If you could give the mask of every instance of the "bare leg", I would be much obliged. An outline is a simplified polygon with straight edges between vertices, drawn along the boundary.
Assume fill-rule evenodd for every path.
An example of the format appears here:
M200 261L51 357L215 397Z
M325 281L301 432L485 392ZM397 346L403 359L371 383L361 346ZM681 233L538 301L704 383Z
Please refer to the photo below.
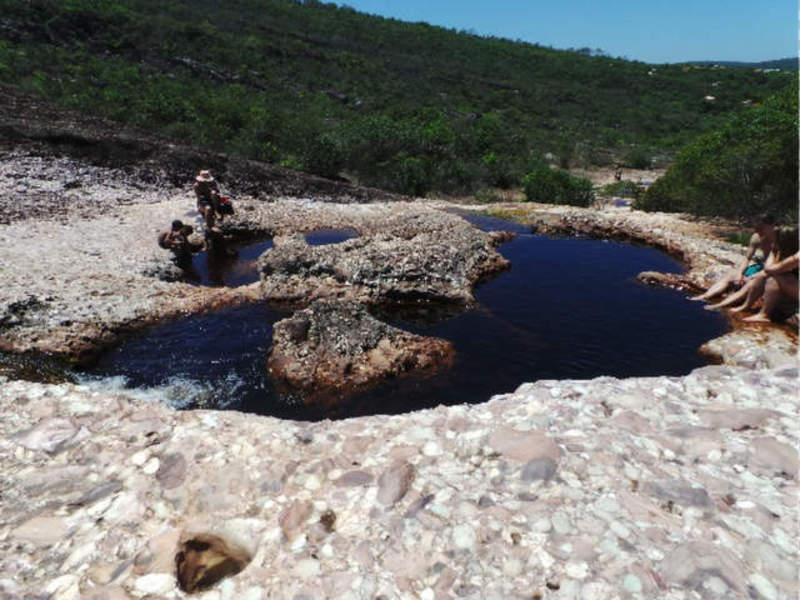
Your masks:
M738 272L732 271L716 282L704 293L690 298L693 301L706 301L726 291L732 282L738 277Z
M745 306L748 306L762 295L764 283L766 278L766 274L760 273L748 279L744 286L739 290L731 294L725 299L718 303L704 307L708 310L715 310L732 306L745 300Z
M207 230L214 229L216 224L216 214L212 206L208 206L205 210L204 216Z
M731 308L729 312L734 313L738 313L743 312L751 308L752 306L753 305L746 300L745 302L738 306Z
M768 322L775 309L780 301L784 296L796 299L798 298L798 281L796 277L790 274L784 273L770 277L766 284L764 294L764 301L761 310L756 314L743 320L747 322Z
M756 302L764 293L764 289L767 278L765 274L761 273L754 276L750 284L745 286L747 293L745 301L741 306L731 309L732 312L739 312L753 307Z
M752 283L746 286L731 294L723 300L715 304L706 306L705 310L716 310L737 304L746 298Z

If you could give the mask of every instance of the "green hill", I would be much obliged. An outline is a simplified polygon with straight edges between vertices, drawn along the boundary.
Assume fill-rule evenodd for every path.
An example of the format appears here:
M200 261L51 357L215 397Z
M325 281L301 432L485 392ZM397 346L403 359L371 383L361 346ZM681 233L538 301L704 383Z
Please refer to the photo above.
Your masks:
M690 139L721 124L724 116L748 103L756 103L794 81L790 73L680 65L652 65L461 33L448 29L364 15L346 7L284 0L179 1L137 0L0 0L0 81L42 94L56 102L197 144L327 176L345 175L367 184L419 195L430 190L461 192L488 186L514 186L550 152L563 164L608 164L619 159L638 164L668 160Z
M690 212L694 214L752 220L754 216L767 210L784 222L797 224L798 176L798 98L796 89L788 89L769 98L764 103L733 114L721 127L698 137L680 151L674 164L635 204L645 210Z
M798 71L798 59L794 57L785 58L758 62L716 61L694 61L688 64L707 66L714 66L755 69L776 69L788 71Z

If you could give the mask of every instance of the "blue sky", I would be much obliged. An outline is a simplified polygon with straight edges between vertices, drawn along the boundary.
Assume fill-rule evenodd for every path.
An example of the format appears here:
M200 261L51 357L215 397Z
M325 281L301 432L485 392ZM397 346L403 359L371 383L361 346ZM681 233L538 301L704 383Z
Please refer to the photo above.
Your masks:
M798 30L798 6L793 0L609 0L602 2L587 0L502 0L482 1L460 0L348 0L337 4L345 4L359 11L415 22L419 21L477 33L538 43L556 48L581 47L599 48L611 55L653 63L695 60L721 60L758 61L797 56Z

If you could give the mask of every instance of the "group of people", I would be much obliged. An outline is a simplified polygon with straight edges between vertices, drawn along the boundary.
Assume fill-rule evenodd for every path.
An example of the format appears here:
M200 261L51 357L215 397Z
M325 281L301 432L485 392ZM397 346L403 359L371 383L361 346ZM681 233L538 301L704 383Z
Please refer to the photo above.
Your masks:
M798 295L798 266L800 259L798 248L798 230L794 228L776 227L776 219L770 214L762 214L755 220L754 229L745 257L737 267L710 286L707 291L691 299L701 301L709 301L733 289L727 297L705 308L712 310L727 308L736 313L755 309L760 300L762 305L754 314L742 320L748 322L765 322L784 318L797 311Z
M760 300L760 309L753 315L742 319L748 322L763 322L788 316L786 311L796 311L798 299L798 264L800 260L798 249L798 229L776 227L776 221L773 215L765 213L755 219L754 228L746 254L739 266L711 285L707 291L692 298L698 301L709 301L733 289L727 297L705 308L711 310L730 308L732 312L742 312L755 308ZM233 210L228 198L221 196L217 182L208 170L201 170L195 178L194 188L197 209L204 223L205 233L203 242L196 242L190 239L195 229L179 220L173 220L170 230L162 232L158 237L159 246L173 251L179 265L191 264L192 253L212 247L216 240L218 248L222 243L221 231L218 226Z
M225 217L233 213L233 209L229 199L221 195L216 181L208 170L201 170L195 178L194 188L197 209L202 219L204 226L204 237L202 242L193 241L192 236L194 232L193 227L178 220L173 221L169 230L160 233L158 237L158 243L160 247L171 250L174 254L178 265L184 268L191 264L191 256L196 252L209 249L215 245L220 247L223 240L221 231L218 225L222 223Z

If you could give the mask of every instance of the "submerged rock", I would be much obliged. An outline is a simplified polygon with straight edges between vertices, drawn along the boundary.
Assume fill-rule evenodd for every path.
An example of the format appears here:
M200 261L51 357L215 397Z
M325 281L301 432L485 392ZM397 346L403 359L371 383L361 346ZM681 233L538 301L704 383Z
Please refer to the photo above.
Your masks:
M269 374L285 387L311 400L320 400L332 394L342 395L361 389L379 380L411 372L432 371L451 363L454 350L452 344L444 340L415 335L386 324L371 316L363 305L348 301L318 300L309 307L275 324L272 347L267 362Z
M663 273L652 271L645 271L637 274L637 280L647 285L653 285L667 287L682 290L687 290L693 293L699 292L701 288L689 280L686 276L672 273Z

